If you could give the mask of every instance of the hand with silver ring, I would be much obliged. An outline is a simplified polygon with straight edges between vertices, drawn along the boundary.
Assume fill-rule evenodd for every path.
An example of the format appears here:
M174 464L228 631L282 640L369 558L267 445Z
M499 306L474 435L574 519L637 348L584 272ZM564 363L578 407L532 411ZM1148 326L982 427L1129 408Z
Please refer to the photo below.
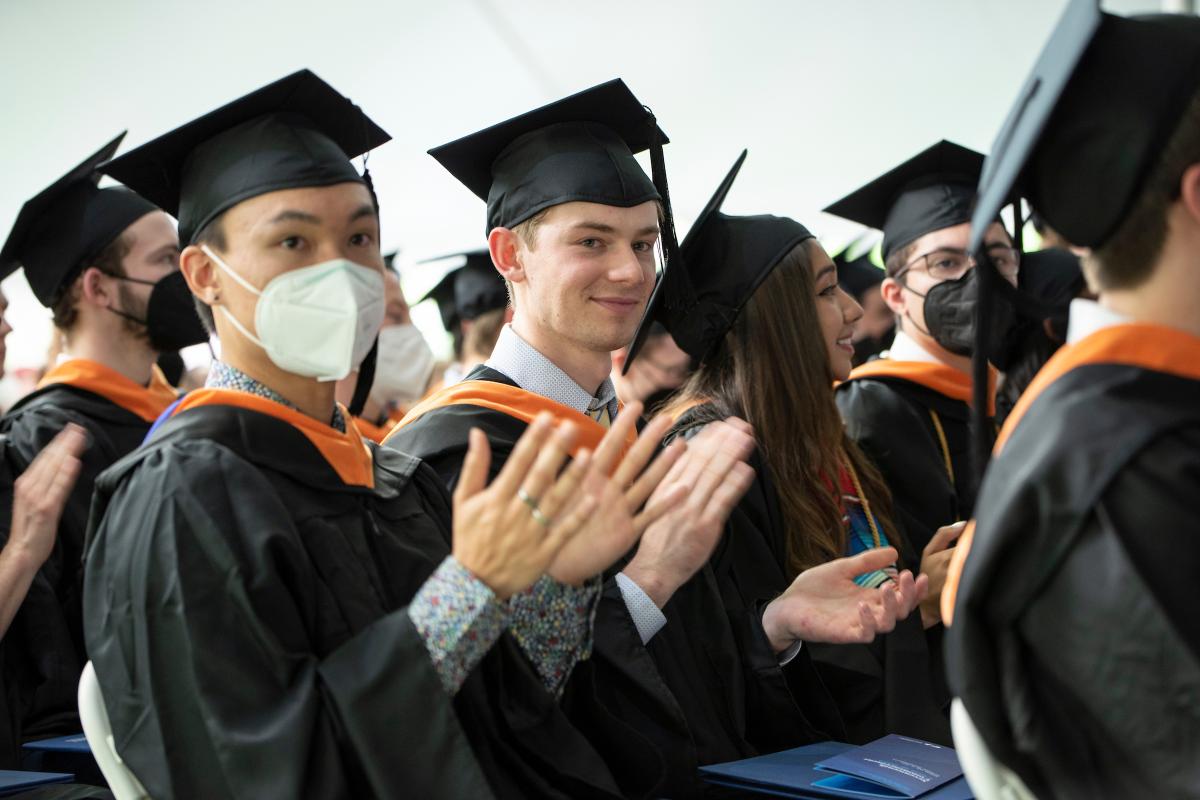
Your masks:
M568 468L562 469L578 432L571 422L556 427L550 414L542 414L531 424L492 483L485 486L491 454L486 437L480 429L471 429L468 451L453 499L453 556L493 591L502 600L532 585L545 572L563 546L577 534L595 510L596 500L580 490L592 457L587 450L579 451Z
M518 489L518 498L527 505L533 518L544 527L549 527L550 522L541 511L536 501L522 488Z

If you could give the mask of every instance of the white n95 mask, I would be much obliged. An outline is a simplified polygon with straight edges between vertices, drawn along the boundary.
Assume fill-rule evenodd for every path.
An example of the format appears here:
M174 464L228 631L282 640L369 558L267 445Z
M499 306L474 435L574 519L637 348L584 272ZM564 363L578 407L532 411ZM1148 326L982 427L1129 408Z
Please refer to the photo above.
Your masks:
M380 273L346 259L336 259L286 272L273 278L260 291L205 245L201 248L222 269L247 290L258 296L255 312L255 336L224 306L219 306L225 317L242 335L263 349L274 364L284 371L324 381L340 380L357 368L369 351L381 327L385 314L383 277Z
M399 407L406 408L422 398L432 373L435 361L433 352L416 326L410 323L383 327L380 331L374 379L370 394L371 399L382 408Z

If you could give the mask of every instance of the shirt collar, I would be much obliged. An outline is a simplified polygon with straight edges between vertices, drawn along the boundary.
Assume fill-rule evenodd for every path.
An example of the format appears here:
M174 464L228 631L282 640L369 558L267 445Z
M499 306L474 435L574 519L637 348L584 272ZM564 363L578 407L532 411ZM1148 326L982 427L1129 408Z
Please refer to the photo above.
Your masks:
M1098 301L1080 298L1076 298L1070 302L1067 343L1074 343L1102 329L1131 321L1128 318L1102 306Z
M894 361L902 361L932 363L942 363L926 350L912 337L908 336L904 330L898 326L896 330L893 342L886 357Z
M299 412L299 408L271 388L234 367L219 361L213 361L205 385L209 388L229 389L249 393L280 404ZM331 426L342 432L346 431L345 420L339 407L335 404L332 418L330 422Z
M610 377L606 377L594 395L581 387L560 368L516 333L509 324L502 328L496 344L486 366L502 373L515 382L521 389L538 394L594 418L603 410L607 409L611 418L615 418L617 410L617 400L614 386Z

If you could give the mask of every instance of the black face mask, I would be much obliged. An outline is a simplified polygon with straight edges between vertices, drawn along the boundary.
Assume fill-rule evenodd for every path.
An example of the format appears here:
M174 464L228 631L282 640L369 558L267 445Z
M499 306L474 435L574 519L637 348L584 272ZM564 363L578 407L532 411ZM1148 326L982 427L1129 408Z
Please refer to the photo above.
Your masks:
M934 286L925 294L924 313L928 335L949 352L970 358L974 348L975 310L978 299L978 283L975 269L971 269L962 278L940 282ZM993 298L992 304L990 341L994 350L1006 341L1015 322L1015 317L1012 307L1001 298Z
M192 295L181 272L177 270L157 281L151 281L109 274L120 280L152 286L146 312L146 319L139 318L120 310L109 308L111 312L145 327L151 348L160 353L176 351L188 346L207 342L209 337L196 311Z

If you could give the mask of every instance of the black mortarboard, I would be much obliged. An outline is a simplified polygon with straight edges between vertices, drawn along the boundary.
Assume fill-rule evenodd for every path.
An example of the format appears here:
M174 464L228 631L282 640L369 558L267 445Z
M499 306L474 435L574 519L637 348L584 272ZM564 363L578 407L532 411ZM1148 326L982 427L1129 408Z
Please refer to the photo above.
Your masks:
M121 133L97 152L24 204L0 253L0 279L22 267L35 296L44 306L51 307L59 299L62 289L74 279L90 257L94 257L135 221L156 209L153 205L129 190L117 187L98 188L98 166L112 157L125 135Z
M865 253L853 259L849 258L846 250L832 257L837 269L839 283L843 289L854 297L859 298L866 292L882 283L885 277L884 270L879 267L871 260L869 252Z
M648 304L646 312L630 346L624 370L634 361L656 321L660 322L673 336L677 344L697 362L702 362L731 328L741 310L774 267L798 244L814 236L802 225L791 219L767 215L751 216L729 216L719 212L748 152L743 151L689 231L680 248L681 262L667 266Z
M975 191L984 162L982 154L951 142L942 140L843 198L826 207L824 211L882 231L884 235L882 247L885 260L896 250L914 241L923 234L971 221Z
M309 70L301 70L210 112L104 165L102 169L178 218L181 244L191 244L196 233L221 213L240 202L265 193L285 189L331 185L344 182L363 182L350 160L388 141L390 136L366 116L362 110Z
M977 253L990 221L1014 193L1023 194L1040 217L1072 244L1094 248L1104 244L1129 212L1200 82L1200 20L1190 15L1157 15L1127 19L1100 12L1096 0L1072 0L1062 15L1000 129L981 175L969 246ZM975 457L981 474L990 448L981 419L984 402L984 381L987 324L977 324L974 371ZM979 289L981 300L998 291L1019 303L1021 296L1009 290L987 269ZM980 315L991 305L979 302Z
M1129 211L1200 82L1200 20L1190 15L1158 15L1128 19L1101 13L1095 0L1073 0L1059 20L997 137L981 179L972 242L982 237L983 221L998 209L1015 184L1042 218L1074 245L1096 248L1105 242Z
M585 201L627 208L652 200L667 200L660 195L661 185L647 176L633 155L668 141L649 112L620 79L615 79L430 150L429 154L479 197L487 201L487 234L495 227L513 227L549 207L572 201Z
M479 249L443 256L423 262L438 261L454 257L465 257L465 263L447 273L438 284L418 302L434 299L437 303L443 324L447 332L454 332L463 320L472 320L489 311L505 308L508 303L508 293L503 278L493 265L488 249Z

